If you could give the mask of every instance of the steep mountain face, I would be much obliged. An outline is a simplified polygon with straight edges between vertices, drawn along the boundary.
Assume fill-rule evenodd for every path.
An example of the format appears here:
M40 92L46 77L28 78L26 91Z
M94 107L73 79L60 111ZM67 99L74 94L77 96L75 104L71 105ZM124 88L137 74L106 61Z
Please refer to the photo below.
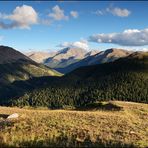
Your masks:
M117 60L118 58L125 57L132 53L131 51L127 51L122 49L118 49L113 48L103 51L100 52L94 55L87 56L87 57L75 63L71 64L66 67L64 72L67 73L77 68L84 66L86 66L98 64L110 62Z
M91 56L96 54L100 52L99 50L92 50L88 52L85 54L85 57Z
M84 58L87 52L87 51L83 49L70 48L67 48L63 49L58 52L57 53L56 55L50 58L47 58L44 63L45 64L50 67L53 68L57 69L58 68L63 68L70 64L71 64L79 60Z
M32 90L24 93L14 99L11 99L8 104L10 105L25 106L23 105L38 106L45 106L51 108L62 108L65 106L69 106L80 107L96 101L121 100L128 101L141 102L148 103L148 53L138 52L130 54L126 57L118 59L112 62L100 64L81 67L61 77L57 78L51 78L51 79L47 77L41 80L37 80L33 82L27 82L35 87L37 83L39 87ZM17 85L24 86L24 83ZM29 85L25 83L26 87Z
M85 58L93 55L99 52L100 51L95 50L89 51L89 52L83 49L73 48L66 48L61 50L60 50L56 55L50 58L46 59L47 60L43 63L46 65L62 73L66 73L67 71L67 67L72 64L76 63Z
M59 73L54 70L50 69L47 67L41 64L39 64L33 61L29 58L21 53L12 48L5 46L0 46L0 81L1 85L6 84L12 83L13 82L17 80L26 80L32 77L49 76L59 75Z
M119 58L125 57L132 53L131 51L123 50L124 49L120 49L110 48L112 49L108 49L99 53L95 55L90 60L89 58L88 65L91 65L103 63L110 62L114 61Z
M57 53L55 52L29 52L25 54L27 56L33 60L38 63L44 63L44 61L48 58L52 57Z

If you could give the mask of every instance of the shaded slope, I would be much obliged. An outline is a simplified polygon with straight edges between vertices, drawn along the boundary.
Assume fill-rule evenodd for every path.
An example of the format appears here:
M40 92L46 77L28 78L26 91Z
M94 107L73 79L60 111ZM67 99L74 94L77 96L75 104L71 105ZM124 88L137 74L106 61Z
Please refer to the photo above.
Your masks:
M11 62L13 62L19 60L19 59L32 60L30 59L29 58L18 51L10 47L6 46L0 46L0 64Z
M49 76L53 76L60 75L59 73L54 70L50 69L47 67L41 64L39 64L33 61L29 58L21 53L12 48L5 46L0 46L0 80L1 84L4 84L11 83L17 80L26 80L32 77Z
M67 74L66 77L70 77L74 76L74 77L76 76L83 79L91 77L93 77L93 78L106 75L110 75L111 73L120 72L138 72L142 71L143 72L148 72L148 52L135 52L124 58L121 58L113 62L106 63L98 65L86 66L81 67Z
M35 89L21 96L10 101L9 104L14 105L22 106L26 105L35 106L46 106L50 108L62 108L66 105L79 107L84 106L89 103L99 100L99 101L103 100L119 100L139 102L143 102L148 103L148 53L134 53L125 58L119 59L113 62L79 68L64 76L60 78L53 79L44 85L40 85L41 87ZM46 80L43 80L41 83L43 84Z
M26 92L25 91L30 89L30 87L26 86L26 87L22 85L23 86L19 86L13 85L16 81L23 81L25 84L25 81L31 79L35 77L52 76L58 76L62 75L58 72L49 68L48 67L41 64L39 64L33 61L26 56L12 48L5 46L0 46L0 102L4 102L3 101L7 102L8 99L9 101L9 97L15 96L22 92ZM28 85L31 86L31 84Z

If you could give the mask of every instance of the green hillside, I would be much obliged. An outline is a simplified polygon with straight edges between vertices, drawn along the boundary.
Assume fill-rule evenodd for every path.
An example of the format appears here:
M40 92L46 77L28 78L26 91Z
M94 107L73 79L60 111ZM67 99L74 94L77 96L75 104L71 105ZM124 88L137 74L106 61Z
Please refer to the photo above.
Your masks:
M25 92L19 96L14 98L8 103L9 105L26 106L45 106L49 108L56 108L77 107L81 107L87 104L92 103L96 101L121 100L128 101L141 102L148 103L148 53L134 53L126 58L122 58L113 62L98 65L90 66L79 68L64 76L60 78L54 78L48 79L48 77L32 82L31 85L35 85L37 83L41 84L39 86L27 92ZM23 86L25 84L18 84Z
M0 89L0 102L2 103L3 101L6 102L8 101L10 97L17 96L21 93L26 91L30 89L31 84L30 83L29 86L22 85L22 86L13 85L16 83L22 83L24 84L28 82L26 81L37 78L41 79L39 78L46 76L61 76L61 74L60 73L45 66L41 64L37 64L37 63L33 61L24 60L20 60L12 63L0 64L0 73L1 77L0 80L1 84Z
M20 80L26 80L33 77L50 76L57 76L61 74L57 72L56 71L49 68L41 64L39 64L35 62L20 52L10 47L6 46L0 46L0 81L1 85L6 84L12 83L12 82Z
M17 60L16 62L1 64L0 65L0 73L1 77L0 82L5 84L10 83L11 83L17 80L17 81L20 80L26 80L32 77L50 76L59 76L60 74L60 73L45 66L44 65L35 63L35 62L22 59L21 60Z
M14 83L20 82L25 83L25 81L30 80L34 78L38 78L46 76L60 76L62 75L58 72L49 68L49 67L37 63L33 61L24 55L20 52L10 47L4 46L0 46L0 88L0 103L3 104L3 102L7 102L7 100L11 97L19 95L21 93L30 89L30 87L17 86L15 85L14 87Z

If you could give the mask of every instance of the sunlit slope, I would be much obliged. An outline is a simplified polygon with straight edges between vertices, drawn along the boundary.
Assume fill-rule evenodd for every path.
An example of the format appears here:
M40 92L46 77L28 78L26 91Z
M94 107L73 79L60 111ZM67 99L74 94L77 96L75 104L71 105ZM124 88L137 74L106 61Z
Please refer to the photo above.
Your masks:
M11 83L17 80L27 80L32 77L50 76L60 76L61 74L56 71L49 68L41 64L38 64L33 61L22 60L22 59L15 62L11 63L0 64L0 72L1 76L0 81L3 83Z
M45 110L23 109L7 107L0 107L0 125L1 129L0 136L0 143L1 147L6 147L10 146L19 147L27 146L36 147L74 147L139 147L147 147L148 145L147 133L148 129L148 105L146 104L125 102L107 102L100 105L96 104L90 108L84 111L78 111L56 110ZM14 113L19 113L19 119L9 120L5 119L8 115Z

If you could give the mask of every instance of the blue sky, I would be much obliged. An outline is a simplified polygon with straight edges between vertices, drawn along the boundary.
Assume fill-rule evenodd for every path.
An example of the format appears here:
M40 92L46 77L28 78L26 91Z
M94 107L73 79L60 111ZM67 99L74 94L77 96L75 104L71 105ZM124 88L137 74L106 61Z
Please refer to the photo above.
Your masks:
M95 2L85 2L81 1L75 2L49 2L51 1L43 2L39 1L29 2L25 1L17 2L10 2L0 2L0 44L10 46L17 49L21 51L30 51L34 50L47 51L52 51L60 49L68 46L75 47L85 48L90 49L102 49L102 50L113 47L121 48L142 49L146 50L148 47L148 21L147 16L148 12L147 5L148 7L148 2L110 2L112 1L106 2L97 1Z

